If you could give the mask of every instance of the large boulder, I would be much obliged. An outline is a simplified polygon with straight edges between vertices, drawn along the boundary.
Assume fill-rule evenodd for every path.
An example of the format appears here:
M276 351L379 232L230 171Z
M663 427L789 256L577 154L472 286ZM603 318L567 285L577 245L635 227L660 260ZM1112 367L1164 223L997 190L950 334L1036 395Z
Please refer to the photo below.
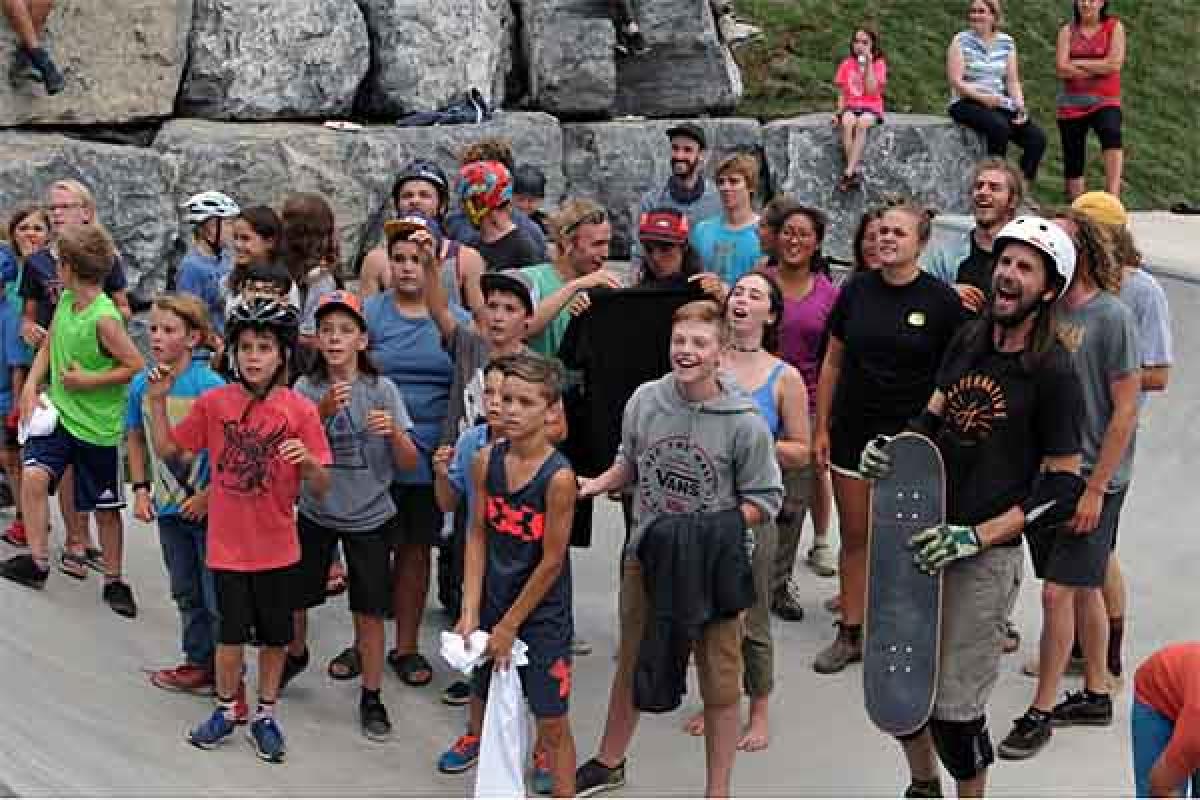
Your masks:
M720 42L709 0L654 0L637 5L638 21L649 46L649 52L643 56L632 56L616 60L617 88L615 107L616 113L660 117L731 113L744 93L740 70L727 48Z
M369 66L369 40L365 20L354 0L195 0L188 66L179 98L181 113L216 119L256 120L286 118L326 118L346 115L352 110L356 95Z
M47 96L41 84L23 80L11 82L7 73L17 50L17 42L7 23L0 26L0 126L125 123L146 118L169 116L172 112L187 54L186 43L192 17L192 0L123 0L119 1L58 3L49 16L43 42L66 77L66 89L56 97Z
M607 0L516 0L521 15L523 52L528 69L530 101L534 107L559 115L576 116L608 115L614 104L617 87L617 77L613 54L615 36L612 23L607 13Z
M666 132L676 121L668 120L565 124L563 128L563 165L569 197L587 196L603 204L612 215L614 231L612 249L613 258L627 258L635 224L634 215L645 191L663 186L670 176L669 147ZM709 168L723 156L735 150L759 151L762 144L762 127L753 119L728 118L693 120L704 129L708 143L708 164Z
M396 116L416 111L441 109L452 98L472 88L477 88L492 107L502 105L507 74L511 68L513 11L508 0L362 0L357 0L370 32L371 66L366 85L366 109L372 114Z
M888 195L905 194L944 213L965 213L970 209L968 174L985 152L981 138L943 117L889 114L885 124L870 130L863 160L864 179L861 188L839 193L835 185L845 166L838 134L830 124L829 113L816 113L770 123L764 129L765 151L775 190L827 211L830 225L825 238L825 252L845 259L851 255L853 233L863 212L883 202Z
M83 141L59 135L27 132L0 132L0 209L10 210L29 203L43 203L47 189L55 180L74 179L87 185L97 200L97 218L111 233L124 259L130 284L148 296L165 285L167 259L176 228L176 212L172 200L173 166L152 150Z
M317 125L298 123L228 123L191 119L173 120L165 125L156 140L154 148L179 166L175 188L175 205L191 194L210 189L225 191L243 205L266 204L278 208L289 191L318 192L329 201L338 224L344 269L353 274L366 250L377 242L382 222L389 209L393 178L408 161L419 156L437 161L452 177L456 172L458 153L465 144L485 136L504 136L512 139L518 158L546 169L550 191L562 192L561 138L556 121L546 114L499 114L486 124L421 128L372 127L356 132L339 132Z

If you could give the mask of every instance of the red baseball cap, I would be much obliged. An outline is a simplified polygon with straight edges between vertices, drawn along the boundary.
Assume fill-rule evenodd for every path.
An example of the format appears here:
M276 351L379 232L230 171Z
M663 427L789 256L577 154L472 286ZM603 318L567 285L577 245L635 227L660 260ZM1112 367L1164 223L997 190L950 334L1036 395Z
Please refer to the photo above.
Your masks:
M641 215L638 231L639 239L644 242L651 241L682 245L688 241L689 231L689 223L687 217L679 211L664 208L652 210Z
M354 317L365 332L367 327L361 299L352 292L344 290L336 290L322 295L314 312L314 317L319 320L323 315L336 310L344 311Z

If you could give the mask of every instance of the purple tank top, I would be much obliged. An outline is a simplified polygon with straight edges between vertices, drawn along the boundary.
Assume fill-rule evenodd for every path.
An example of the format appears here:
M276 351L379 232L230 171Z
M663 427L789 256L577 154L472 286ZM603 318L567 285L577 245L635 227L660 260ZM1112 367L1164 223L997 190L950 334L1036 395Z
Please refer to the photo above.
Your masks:
M785 299L783 319L781 327L781 357L801 373L807 388L810 415L815 413L816 390L828 318L840 291L825 275L817 274L814 279L811 291L802 299Z

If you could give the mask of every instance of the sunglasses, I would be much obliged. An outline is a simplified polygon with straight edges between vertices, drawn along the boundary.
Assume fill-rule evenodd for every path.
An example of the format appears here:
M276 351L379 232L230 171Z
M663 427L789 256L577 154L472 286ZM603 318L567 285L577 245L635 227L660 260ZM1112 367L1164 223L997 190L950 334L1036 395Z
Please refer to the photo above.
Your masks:
M666 252L675 249L681 249L683 245L680 243L674 243L662 241L653 240L642 243L644 248L647 252Z
M584 225L591 225L602 224L608 220L606 211L601 209L591 212L568 224L563 226L561 233L564 236L568 236L580 227Z

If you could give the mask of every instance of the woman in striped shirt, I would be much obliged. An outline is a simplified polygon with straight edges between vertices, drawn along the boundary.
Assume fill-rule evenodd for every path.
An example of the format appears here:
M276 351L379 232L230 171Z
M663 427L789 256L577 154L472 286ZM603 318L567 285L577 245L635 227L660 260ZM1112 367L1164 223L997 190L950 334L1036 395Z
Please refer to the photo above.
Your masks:
M947 51L947 76L953 93L948 115L957 122L976 131L985 137L989 155L1004 157L1010 140L1023 150L1019 164L1027 181L1034 182L1046 145L1046 135L1028 116L1019 75L1015 43L1011 36L1001 31L1002 17L1001 0L972 0L968 15L970 28L956 34Z

